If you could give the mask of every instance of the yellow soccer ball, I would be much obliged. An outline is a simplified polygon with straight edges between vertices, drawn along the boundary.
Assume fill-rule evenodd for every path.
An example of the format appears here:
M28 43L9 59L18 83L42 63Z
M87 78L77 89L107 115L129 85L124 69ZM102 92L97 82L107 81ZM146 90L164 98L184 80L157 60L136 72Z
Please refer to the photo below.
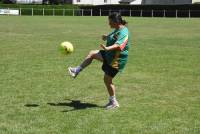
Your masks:
M61 47L64 51L65 54L72 53L74 50L72 43L71 43L67 41L61 43Z

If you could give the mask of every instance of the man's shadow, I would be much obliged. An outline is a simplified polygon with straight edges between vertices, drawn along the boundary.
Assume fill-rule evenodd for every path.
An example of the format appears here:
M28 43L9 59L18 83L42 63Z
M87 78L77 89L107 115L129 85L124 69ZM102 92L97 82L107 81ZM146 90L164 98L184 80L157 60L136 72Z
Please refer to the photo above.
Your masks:
M75 100L67 99L67 100L71 102L66 103L68 102L56 103L47 103L48 105L53 106L66 106L74 108L70 110L65 110L61 112L66 112L78 110L83 110L89 108L101 107L95 104L88 103L84 103L79 100Z

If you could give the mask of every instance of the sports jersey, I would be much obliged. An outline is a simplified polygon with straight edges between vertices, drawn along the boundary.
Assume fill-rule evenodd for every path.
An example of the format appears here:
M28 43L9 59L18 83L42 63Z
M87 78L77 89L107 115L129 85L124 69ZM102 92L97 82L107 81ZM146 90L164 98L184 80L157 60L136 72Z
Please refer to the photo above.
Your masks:
M120 50L116 50L106 51L105 56L106 62L112 67L120 71L122 71L124 68L127 62L128 56L128 51L130 44L130 37L129 32L127 27L124 27L120 29L116 29L111 33L109 34L107 38L107 42L106 46L111 46L115 44L119 45L120 46Z

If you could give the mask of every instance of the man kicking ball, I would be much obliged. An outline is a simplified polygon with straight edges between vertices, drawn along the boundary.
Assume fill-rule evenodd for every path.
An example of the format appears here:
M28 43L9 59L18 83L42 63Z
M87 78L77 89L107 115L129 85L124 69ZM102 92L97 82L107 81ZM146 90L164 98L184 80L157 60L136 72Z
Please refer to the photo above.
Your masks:
M126 26L127 22L126 21L122 19L121 15L118 13L113 13L108 16L108 19L110 27L114 29L111 33L107 35L103 35L102 38L105 41L107 41L106 45L102 44L99 46L101 46L103 50L93 50L89 52L89 53L84 60L79 66L73 68L71 67L68 68L70 75L74 78L85 68L91 63L93 59L103 62L102 69L104 72L104 82L107 88L110 98L109 96L109 101L107 105L105 107L106 109L110 109L119 107L119 104L116 98L115 90L116 92L116 90L112 80L116 75L117 73L122 71L124 68L127 62L128 55L128 51L130 44L130 38L128 29Z

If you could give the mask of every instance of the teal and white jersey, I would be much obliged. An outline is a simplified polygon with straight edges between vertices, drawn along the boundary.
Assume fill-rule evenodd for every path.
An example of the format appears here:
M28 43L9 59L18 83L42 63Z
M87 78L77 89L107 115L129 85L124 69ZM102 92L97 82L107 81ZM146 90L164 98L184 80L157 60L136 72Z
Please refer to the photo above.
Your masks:
M130 37L129 32L127 27L122 27L124 28L114 30L113 32L109 34L107 38L107 42L106 46L111 46L115 44L118 44L120 46L120 50L118 50L106 51L105 55L107 63L112 67L120 71L122 71L124 68L127 62L129 46L130 46Z

